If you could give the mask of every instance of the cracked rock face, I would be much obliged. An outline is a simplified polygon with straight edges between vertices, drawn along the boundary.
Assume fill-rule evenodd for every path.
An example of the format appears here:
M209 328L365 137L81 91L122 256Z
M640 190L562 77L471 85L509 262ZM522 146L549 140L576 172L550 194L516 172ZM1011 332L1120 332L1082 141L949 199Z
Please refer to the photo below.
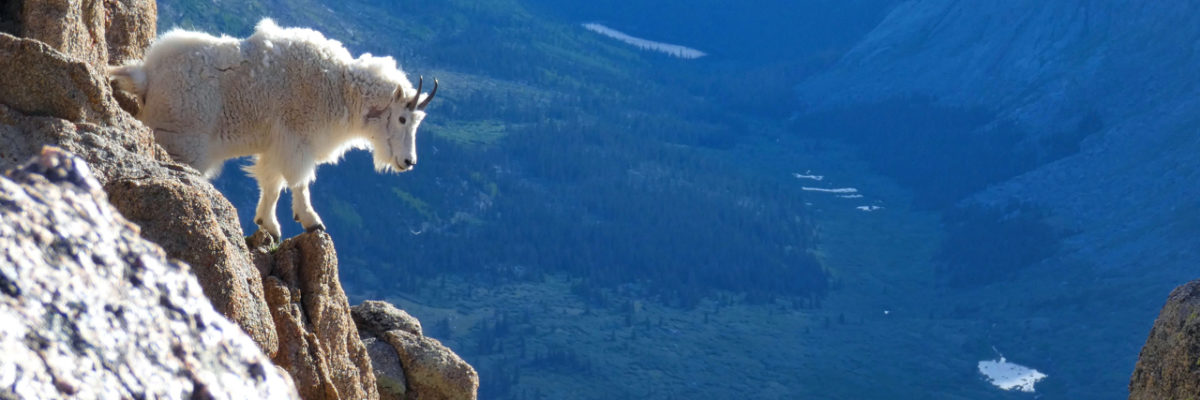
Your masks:
M106 202L101 187L82 160L56 148L47 148L33 161L0 178L0 251L0 355L0 398L50 399L55 398L296 398L295 390L249 337L212 307L186 265L168 259L162 249L140 237L138 230Z
M1155 323L1142 350L1130 382L1130 399L1187 399L1200 398L1200 279L1179 287L1172 292Z

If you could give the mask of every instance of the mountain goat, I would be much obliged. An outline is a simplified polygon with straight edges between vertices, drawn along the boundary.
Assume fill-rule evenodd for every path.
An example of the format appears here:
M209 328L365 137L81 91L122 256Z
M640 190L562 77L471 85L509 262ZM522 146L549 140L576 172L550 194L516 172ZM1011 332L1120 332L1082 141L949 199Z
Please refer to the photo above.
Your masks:
M108 69L116 85L139 96L144 104L136 117L154 130L156 139L173 158L196 168L210 178L218 174L225 159L254 155L254 164L244 169L257 181L261 191L254 222L278 239L282 234L274 211L285 183L293 194L293 217L308 231L325 229L322 221L312 207L308 190L318 164L336 163L347 150L355 148L372 150L376 170L405 172L417 164L415 140L417 129L426 115L424 110L437 92L438 80L426 97L421 95L422 79L415 89L391 57L376 57L366 54L354 59L341 43L311 29L281 28L269 19L263 19L249 38L238 39L176 29L163 35L147 49L144 60Z

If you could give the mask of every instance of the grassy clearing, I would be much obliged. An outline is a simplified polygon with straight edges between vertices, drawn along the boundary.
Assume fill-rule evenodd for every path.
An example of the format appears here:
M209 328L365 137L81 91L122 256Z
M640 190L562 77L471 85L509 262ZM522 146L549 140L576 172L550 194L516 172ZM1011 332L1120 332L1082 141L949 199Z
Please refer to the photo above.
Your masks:
M494 120L469 121L457 120L451 120L443 122L431 122L423 124L423 128L427 129L430 134L464 145L491 145L506 136L510 130L520 128L509 124Z

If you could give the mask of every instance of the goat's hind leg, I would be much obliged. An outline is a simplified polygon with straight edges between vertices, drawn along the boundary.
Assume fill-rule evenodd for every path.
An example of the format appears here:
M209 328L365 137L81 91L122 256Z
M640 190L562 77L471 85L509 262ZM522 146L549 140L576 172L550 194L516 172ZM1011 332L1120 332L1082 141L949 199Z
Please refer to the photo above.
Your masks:
M295 220L301 224L307 232L322 231L326 229L321 219L312 207L311 202L309 188L309 182L305 182L291 187L292 195L293 216Z

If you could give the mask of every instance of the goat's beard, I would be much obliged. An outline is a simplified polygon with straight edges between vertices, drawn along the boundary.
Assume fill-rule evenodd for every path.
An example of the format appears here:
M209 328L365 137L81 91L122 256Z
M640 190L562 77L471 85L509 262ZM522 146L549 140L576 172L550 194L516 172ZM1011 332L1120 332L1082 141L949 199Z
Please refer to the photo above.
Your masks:
M374 166L376 171L380 173L386 173L393 172L398 173L405 172L411 169L411 167L402 167L400 163L393 159L390 160L382 157L376 156L374 159Z

